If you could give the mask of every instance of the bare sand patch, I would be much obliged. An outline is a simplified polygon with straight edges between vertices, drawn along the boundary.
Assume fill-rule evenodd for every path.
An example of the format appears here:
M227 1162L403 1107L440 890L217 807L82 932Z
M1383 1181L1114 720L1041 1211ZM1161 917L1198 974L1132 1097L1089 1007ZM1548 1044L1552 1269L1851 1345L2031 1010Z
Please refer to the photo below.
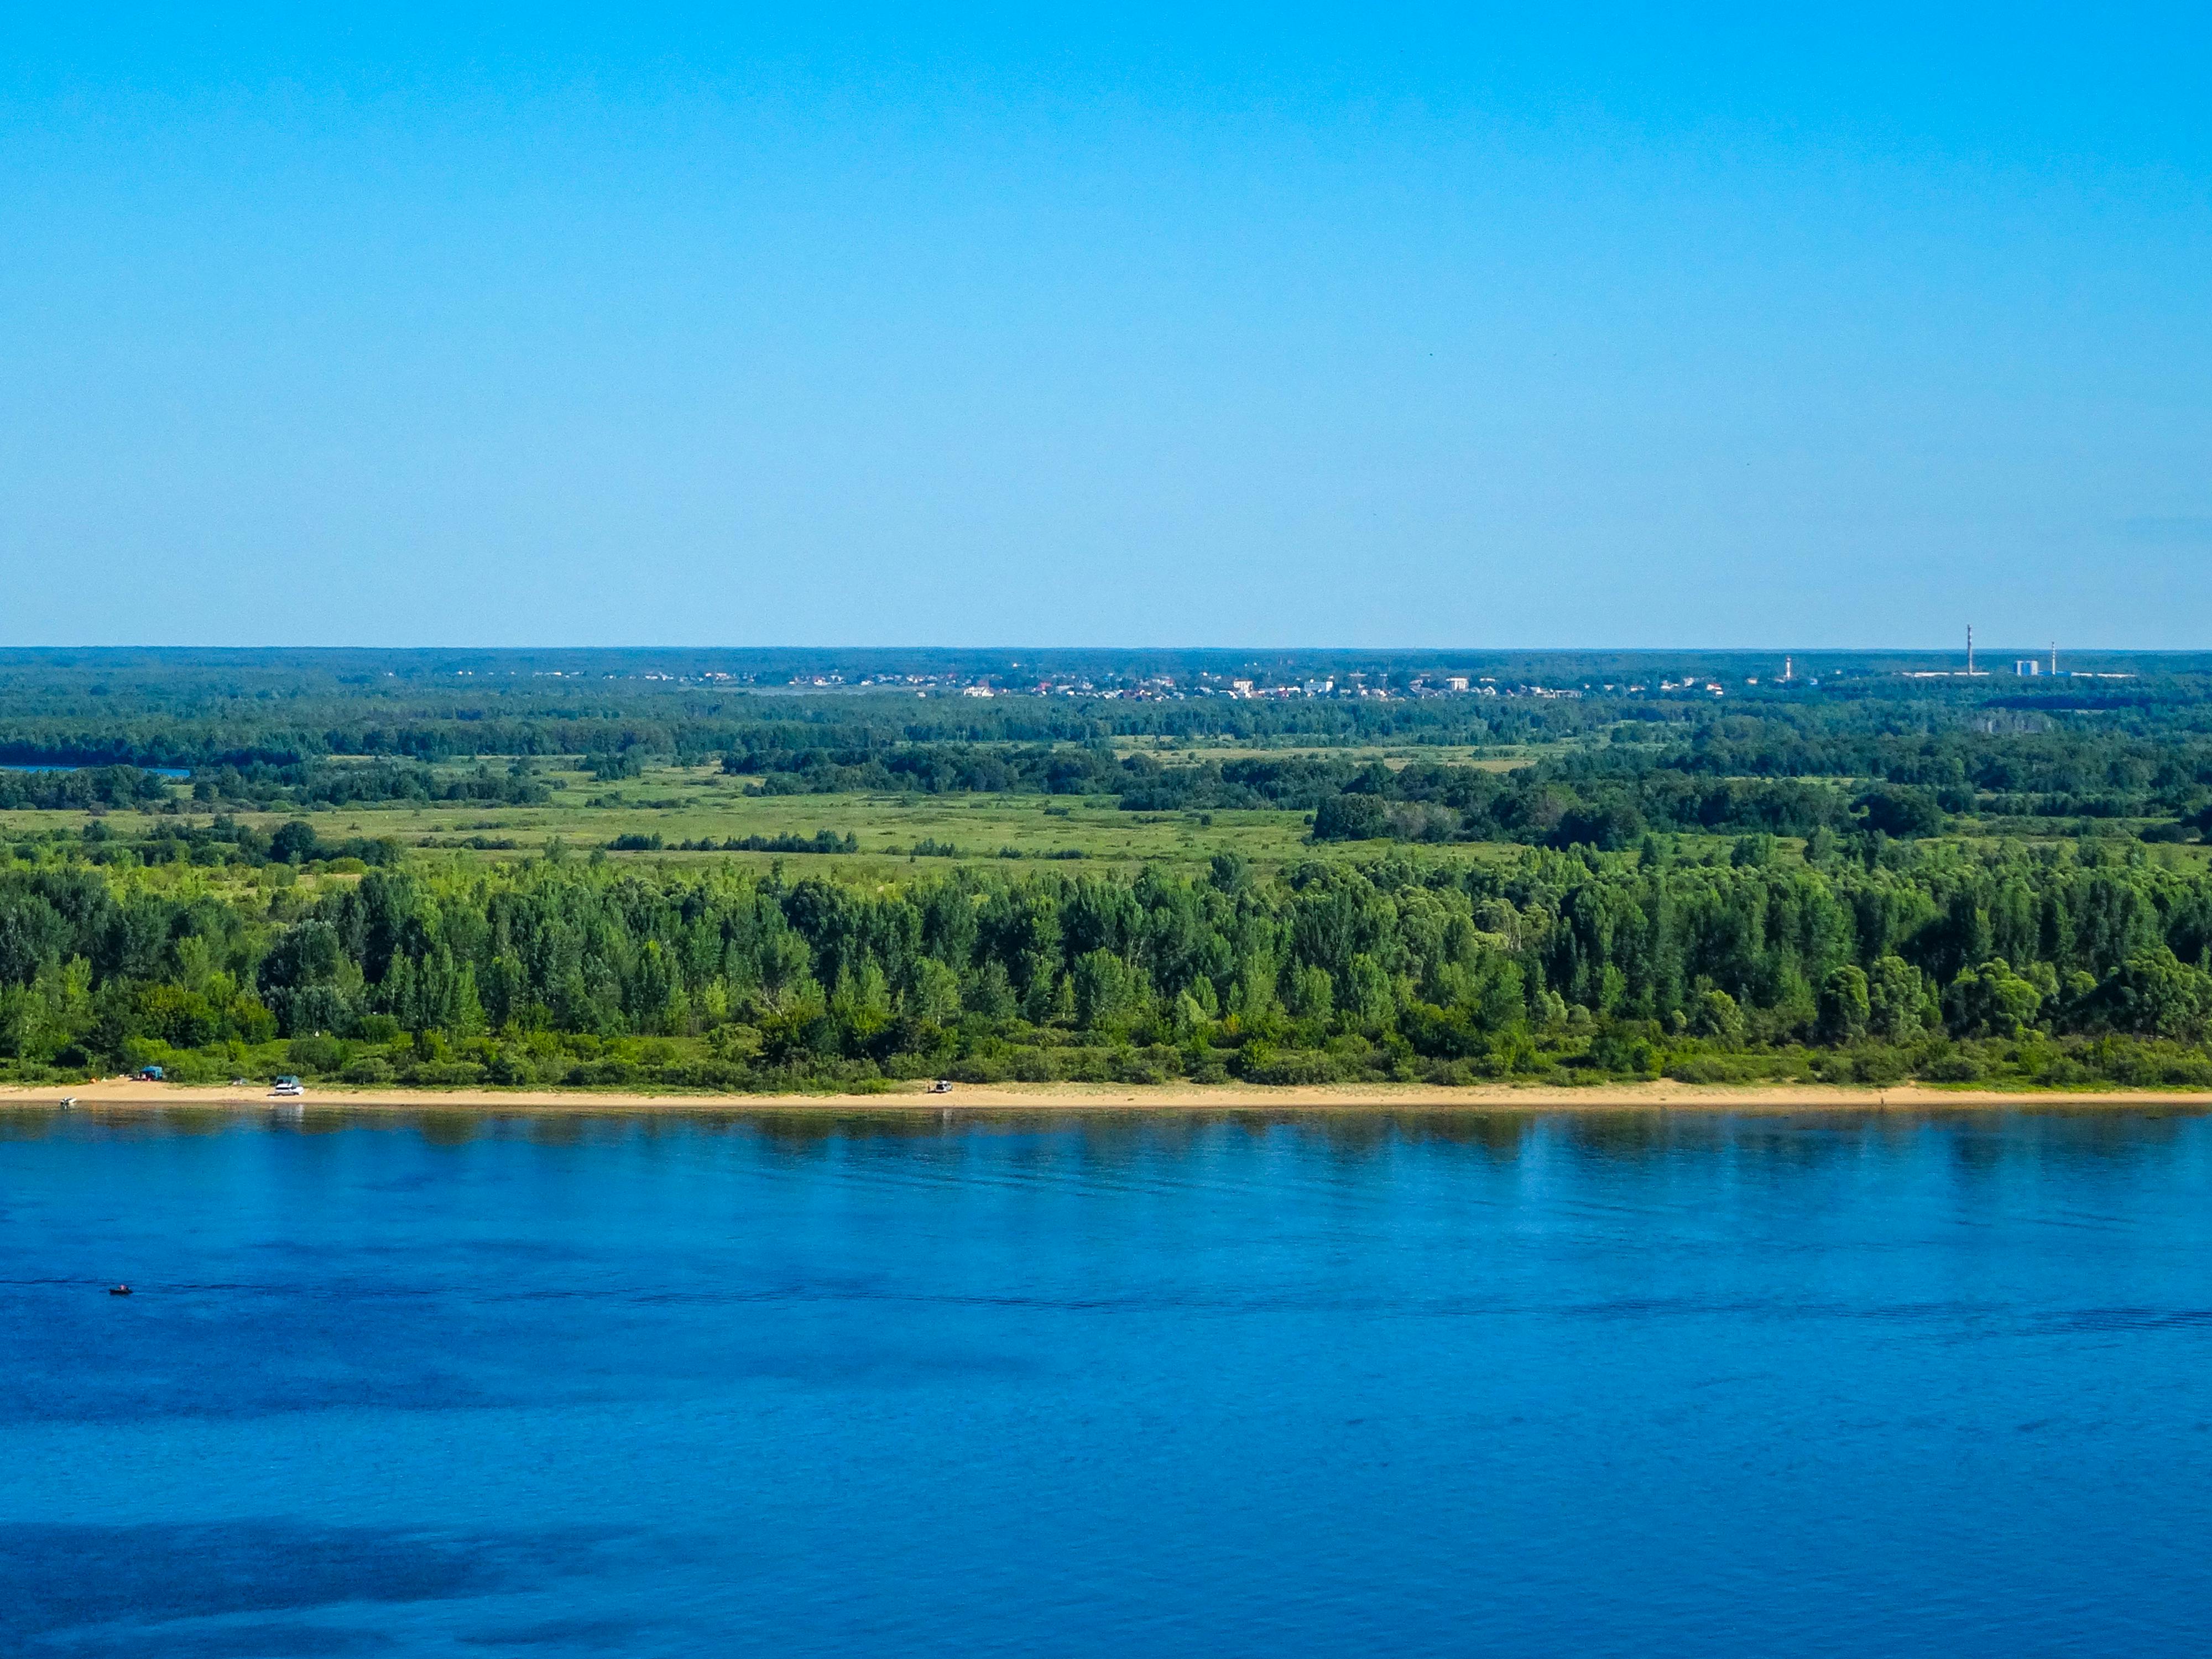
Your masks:
M1664 1080L1570 1087L1503 1083L1458 1087L1413 1084L1322 1085L1039 1084L960 1085L941 1095L916 1082L866 1093L637 1092L586 1090L313 1087L303 1098L279 1102L260 1087L198 1086L117 1079L76 1085L0 1086L0 1107L52 1105L69 1097L82 1105L184 1109L297 1106L394 1111L884 1114L1139 1112L1638 1111L1779 1112L1820 1110L1881 1112L2102 1108L2212 1108L2212 1091L2146 1089L2014 1090L1921 1085L1692 1085Z

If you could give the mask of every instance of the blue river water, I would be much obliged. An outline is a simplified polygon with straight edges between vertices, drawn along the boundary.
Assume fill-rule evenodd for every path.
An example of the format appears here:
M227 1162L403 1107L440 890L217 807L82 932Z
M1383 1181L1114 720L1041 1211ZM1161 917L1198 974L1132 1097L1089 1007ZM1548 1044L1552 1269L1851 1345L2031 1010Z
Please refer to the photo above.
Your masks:
M2146 1112L2045 1111L1935 1118L1644 1115L790 1120L735 1117L91 1115L0 1114L0 1652L22 1656L922 1654L2001 1655L2202 1652L2212 1566L2212 1118Z

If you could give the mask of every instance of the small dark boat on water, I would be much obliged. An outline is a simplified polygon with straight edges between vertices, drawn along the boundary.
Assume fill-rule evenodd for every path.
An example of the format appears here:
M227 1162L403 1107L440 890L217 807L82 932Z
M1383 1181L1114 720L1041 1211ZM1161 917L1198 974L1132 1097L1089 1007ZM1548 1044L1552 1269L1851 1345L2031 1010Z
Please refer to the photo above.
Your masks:
M130 1297L132 1293L131 1287L126 1284L119 1284L109 1288L108 1294L116 1297Z

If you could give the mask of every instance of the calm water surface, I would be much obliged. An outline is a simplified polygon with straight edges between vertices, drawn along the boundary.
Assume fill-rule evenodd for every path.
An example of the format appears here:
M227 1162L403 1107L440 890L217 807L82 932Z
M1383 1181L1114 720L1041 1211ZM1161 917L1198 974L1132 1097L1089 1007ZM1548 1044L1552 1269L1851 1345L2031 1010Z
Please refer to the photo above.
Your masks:
M0 1652L25 1655L1370 1654L1998 1654L2202 1652L2212 1584L2212 1120L2185 1115L2043 1113L1919 1121L1832 1117L1434 1117L928 1122L347 1116L0 1116Z

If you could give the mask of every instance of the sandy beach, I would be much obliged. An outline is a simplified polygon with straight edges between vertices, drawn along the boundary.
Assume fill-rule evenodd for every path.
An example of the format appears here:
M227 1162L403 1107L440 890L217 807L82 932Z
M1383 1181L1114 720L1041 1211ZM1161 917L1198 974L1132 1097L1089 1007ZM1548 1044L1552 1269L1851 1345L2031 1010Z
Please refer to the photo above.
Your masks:
M277 1102L263 1087L194 1086L117 1078L75 1085L0 1086L0 1108L54 1106L66 1097L82 1107L215 1109L278 1105L393 1111L784 1114L1073 1113L1146 1111L1178 1113L1606 1111L1671 1110L1723 1112L1832 1110L1900 1112L2098 1108L2212 1109L2212 1092L2166 1090L2011 1091L1908 1085L1884 1089L1841 1085L1698 1085L1668 1081L1571 1087L1500 1084L1455 1089L1415 1084L1268 1087L1251 1085L959 1085L945 1095L912 1083L872 1093L658 1093L538 1089L356 1089L315 1086L303 1098Z

